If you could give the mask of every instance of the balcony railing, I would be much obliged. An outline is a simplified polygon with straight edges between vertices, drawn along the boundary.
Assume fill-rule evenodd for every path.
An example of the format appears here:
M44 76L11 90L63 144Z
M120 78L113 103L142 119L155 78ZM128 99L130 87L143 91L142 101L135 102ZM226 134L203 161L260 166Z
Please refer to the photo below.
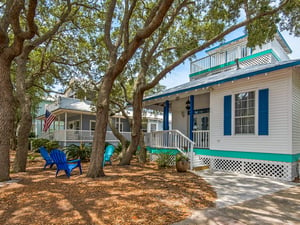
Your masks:
M245 67L255 65L271 63L275 62L280 60L276 54L270 49L265 50L243 57L239 56L236 52L232 52L225 55L225 53L217 53L213 55L202 58L192 62L190 69L190 78L192 77L201 75L204 76L209 73L214 73L230 69L230 67L236 68L235 58L239 58L240 66Z

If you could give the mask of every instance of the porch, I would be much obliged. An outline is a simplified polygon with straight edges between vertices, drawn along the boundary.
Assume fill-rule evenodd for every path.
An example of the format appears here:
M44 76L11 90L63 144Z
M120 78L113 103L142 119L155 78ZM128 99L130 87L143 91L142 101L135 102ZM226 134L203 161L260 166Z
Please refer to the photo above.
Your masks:
M50 140L54 140L65 146L72 143L92 143L94 135L94 131L92 130L79 130L68 129L64 130L53 130L46 133L43 133L40 137L40 138L44 138ZM113 135L112 131L107 131L106 134L106 142L108 142L112 144L116 144L120 141ZM131 132L119 132L124 136L125 136L127 140L131 141Z

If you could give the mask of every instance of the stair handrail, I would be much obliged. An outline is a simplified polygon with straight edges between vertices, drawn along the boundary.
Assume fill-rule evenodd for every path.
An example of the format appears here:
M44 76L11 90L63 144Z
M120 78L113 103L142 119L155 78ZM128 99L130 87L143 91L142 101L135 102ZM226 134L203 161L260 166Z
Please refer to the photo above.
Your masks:
M148 143L151 147L174 148L178 150L180 152L185 155L191 160L190 167L192 170L193 154L194 142L189 138L188 137L178 130L175 129L173 130L155 131L150 133L150 137L149 142L151 143Z

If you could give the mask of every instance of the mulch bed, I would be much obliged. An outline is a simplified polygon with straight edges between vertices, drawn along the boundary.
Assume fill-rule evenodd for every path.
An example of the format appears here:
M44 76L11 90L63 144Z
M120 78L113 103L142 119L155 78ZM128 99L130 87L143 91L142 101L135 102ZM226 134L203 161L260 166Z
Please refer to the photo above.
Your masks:
M55 178L55 169L42 169L44 162L40 159L29 161L27 172L11 174L11 178L20 181L0 186L0 224L4 225L13 224L115 224L151 224L155 225L170 224L184 219L191 215L192 209L201 209L214 206L216 195L211 186L198 176L191 173L178 173L174 168L158 169L156 163L148 163L142 166L134 160L130 166L119 167L115 161L112 166L105 166L105 176L97 179L87 178L86 173L89 163L82 163L83 175L79 175L78 167L73 172L69 180L61 170L59 177Z

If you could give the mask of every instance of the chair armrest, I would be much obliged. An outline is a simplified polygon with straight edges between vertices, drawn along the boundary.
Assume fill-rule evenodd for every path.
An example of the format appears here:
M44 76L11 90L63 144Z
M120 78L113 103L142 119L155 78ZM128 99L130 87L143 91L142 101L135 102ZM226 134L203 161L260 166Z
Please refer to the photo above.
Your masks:
M66 161L69 163L76 163L82 161L79 159L75 159L77 160L72 160Z

